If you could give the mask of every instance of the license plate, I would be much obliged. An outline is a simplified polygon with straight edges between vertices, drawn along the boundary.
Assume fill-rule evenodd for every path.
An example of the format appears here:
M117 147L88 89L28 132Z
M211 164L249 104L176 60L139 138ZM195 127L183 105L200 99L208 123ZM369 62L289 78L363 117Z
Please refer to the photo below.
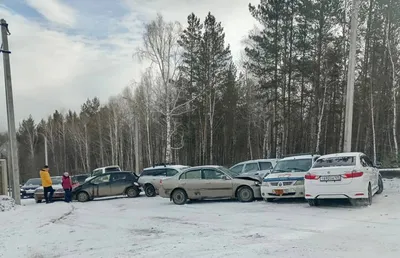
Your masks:
M28 194L34 193L35 190L27 190L26 193L30 193Z
M333 175L331 176L322 176L320 177L320 181L328 182L329 181L341 181L341 176L339 175Z
M275 194L279 195L283 195L284 194L284 190L280 189L276 189L275 191L274 189Z

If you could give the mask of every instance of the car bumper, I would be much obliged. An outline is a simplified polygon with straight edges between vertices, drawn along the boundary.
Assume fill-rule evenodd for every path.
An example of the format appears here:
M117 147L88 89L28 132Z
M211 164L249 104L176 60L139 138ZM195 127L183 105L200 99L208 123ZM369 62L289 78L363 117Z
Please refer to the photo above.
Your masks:
M62 193L54 192L53 196L53 200L64 199L65 197L65 193ZM45 198L44 199L44 194L42 193L38 194L35 194L34 196L35 200L44 200Z
M300 185L282 186L274 186L262 185L261 188L261 194L262 198L266 199L273 198L304 198L305 196L305 190L304 185Z
M368 198L368 189L366 185L362 182L356 182L354 179L353 182L349 184L345 185L330 185L329 187L321 185L306 184L306 188L305 197L307 199L361 199Z

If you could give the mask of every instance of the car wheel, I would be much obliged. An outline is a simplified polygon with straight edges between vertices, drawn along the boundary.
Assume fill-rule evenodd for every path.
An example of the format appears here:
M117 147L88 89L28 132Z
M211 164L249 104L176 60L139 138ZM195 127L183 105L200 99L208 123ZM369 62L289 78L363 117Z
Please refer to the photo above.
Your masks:
M36 204L37 203L41 203L42 201L43 200L35 199Z
M182 189L177 189L173 191L172 195L172 199L174 203L178 205L182 205L186 203L188 198L186 192Z
M372 205L372 191L371 184L369 184L368 187L368 197L365 201L365 206L369 206Z
M275 200L272 198L266 198L265 201L268 202L273 202Z
M148 197L152 197L156 196L156 192L154 186L150 184L146 184L148 185L145 185L144 191L146 196Z
M87 202L89 199L89 195L85 192L79 192L77 196L77 200L80 202Z
M384 189L383 180L381 176L382 175L379 175L378 182L379 189L378 190L376 193L376 194L380 194L382 193Z
M250 202L254 200L254 195L253 191L250 187L246 186L243 186L239 188L237 194L238 200L241 202Z
M131 187L127 189L126 192L127 196L130 198L138 197L139 196L139 192L137 188L133 187Z
M309 205L309 206L314 207L315 206L319 206L319 200L313 199L309 199L307 200Z

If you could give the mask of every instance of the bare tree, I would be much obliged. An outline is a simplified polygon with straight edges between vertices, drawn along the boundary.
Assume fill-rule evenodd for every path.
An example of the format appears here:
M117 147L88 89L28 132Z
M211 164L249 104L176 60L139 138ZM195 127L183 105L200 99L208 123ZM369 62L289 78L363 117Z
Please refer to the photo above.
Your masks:
M165 119L166 148L165 155L166 162L171 162L172 158L172 154L173 120L174 118L186 112L186 108L187 102L181 104L177 104L181 97L181 91L177 86L176 82L178 77L177 70L180 63L180 47L177 41L181 32L181 25L177 22L165 22L162 16L158 13L156 19L145 25L145 31L143 37L143 46L137 50L136 55L142 60L150 60L152 67L155 66L157 72L160 79L158 85L159 87L155 90L157 99L160 103L159 107L155 107L159 113L161 113Z

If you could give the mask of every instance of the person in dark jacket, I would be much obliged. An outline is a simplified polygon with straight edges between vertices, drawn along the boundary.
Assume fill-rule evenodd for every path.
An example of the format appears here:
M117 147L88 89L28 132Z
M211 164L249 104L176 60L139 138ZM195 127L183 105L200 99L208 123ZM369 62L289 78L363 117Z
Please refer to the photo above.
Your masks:
M66 172L63 174L62 181L62 186L64 190L65 194L65 196L64 201L68 203L71 202L72 196L72 181L71 177L70 177L68 172Z

